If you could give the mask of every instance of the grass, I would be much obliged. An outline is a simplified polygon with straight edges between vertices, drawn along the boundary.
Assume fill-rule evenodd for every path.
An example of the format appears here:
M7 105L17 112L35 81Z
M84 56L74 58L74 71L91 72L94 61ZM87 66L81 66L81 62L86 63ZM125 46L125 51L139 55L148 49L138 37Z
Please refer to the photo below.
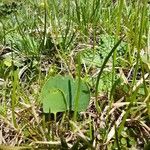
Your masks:
M93 0L88 1L84 0L63 0L41 1L37 0L19 1L2 0L0 3L0 97L0 136L0 149L93 149L143 149L148 147L150 136L150 74L150 63L149 59L150 49L149 45L150 41L150 30L149 17L150 13L148 0L139 1L141 0L120 0L116 1L106 0L105 1ZM59 113L55 115L50 114L44 115L41 106L39 99L39 94L43 85L47 79L58 74L63 75L70 75L75 78L79 78L76 108L78 103L80 86L81 79L88 83L91 93L91 98L89 106L85 112L79 113L76 110L72 117L66 113Z

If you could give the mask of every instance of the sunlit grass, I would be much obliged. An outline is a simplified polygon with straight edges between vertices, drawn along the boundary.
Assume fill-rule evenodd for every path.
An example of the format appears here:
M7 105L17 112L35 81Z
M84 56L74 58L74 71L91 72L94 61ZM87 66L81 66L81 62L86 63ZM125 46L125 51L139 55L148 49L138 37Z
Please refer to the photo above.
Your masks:
M149 74L150 70L149 57L150 52L149 37L150 29L149 18L150 13L148 0L141 1L125 0L112 1L108 0L103 1L97 0L61 0L42 0L32 0L15 2L4 0L0 2L0 62L0 125L2 128L2 144L18 146L25 145L33 147L55 149L61 148L70 149L76 149L80 148L87 149L114 149L143 148L148 141L150 134L149 122L150 110L149 100L150 98L150 79ZM85 80L91 89L91 102L87 111L80 114L75 110L74 116L68 116L68 113L64 113L59 116L50 114L44 115L41 109L41 104L39 100L39 95L42 87L47 79L58 74L65 75L70 75L75 78L79 78L79 84L78 89L80 89L80 79ZM78 103L79 93L76 96L76 109ZM7 126L8 133L5 131Z

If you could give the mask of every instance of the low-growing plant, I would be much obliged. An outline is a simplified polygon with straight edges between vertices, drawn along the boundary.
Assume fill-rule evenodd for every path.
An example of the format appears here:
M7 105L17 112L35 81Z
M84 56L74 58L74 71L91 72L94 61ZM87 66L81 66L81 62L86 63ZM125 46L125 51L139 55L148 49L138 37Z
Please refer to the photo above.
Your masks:
M41 91L40 98L41 103L42 101L43 108L43 112L46 113L53 113L69 111L73 111L77 110L79 112L85 111L86 110L89 103L90 97L90 92L88 86L82 80L81 85L79 96L77 108L75 107L77 91L78 81L77 79L75 80L72 78L68 76L65 77L61 76L57 76L55 77L50 77L46 82L43 87Z

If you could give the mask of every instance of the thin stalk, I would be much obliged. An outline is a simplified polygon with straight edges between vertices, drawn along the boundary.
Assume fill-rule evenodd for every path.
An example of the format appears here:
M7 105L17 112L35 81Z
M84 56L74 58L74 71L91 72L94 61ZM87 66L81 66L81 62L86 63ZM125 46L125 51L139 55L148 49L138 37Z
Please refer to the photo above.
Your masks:
M135 72L134 73L132 85L134 85L135 84L138 71L140 59L141 44L143 32L144 26L144 18L146 14L145 13L145 8L146 4L147 3L143 3L146 2L146 0L144 0L144 2L141 2L144 4L141 4L142 5L141 10L142 8L141 12L141 16L140 25L138 38L137 51L137 56L136 61ZM139 6L140 4L140 3L139 1ZM139 10L140 12L140 7Z
M114 46L105 59L103 63L99 73L98 74L96 84L95 99L96 102L95 102L97 110L100 111L102 110L98 107L98 92L99 82L104 69L106 64L107 64L108 61L110 57L111 57L113 53L120 44L123 39L124 39L125 35L114 45Z
M47 24L47 0L44 0L44 31L42 41L39 47L39 57L38 55L39 60L38 64L39 68L39 85L41 85L41 71L40 67L41 61L41 53L44 49L46 42L46 38Z
M71 81L69 79L68 84L69 96L69 113L71 112L72 108L72 92L71 85ZM69 115L69 116L70 116L71 115Z
M14 127L17 128L18 125L17 124L15 113L15 106L17 101L15 100L17 100L16 89L17 91L18 81L18 71L16 70L14 70L14 63L13 59L14 61L13 54L12 52L12 89L11 100L12 114L12 119Z
M121 150L120 146L118 133L116 123L115 125L115 140L116 138L115 142L117 146L118 150Z
M75 110L74 115L74 121L76 121L77 117L78 108L79 102L80 93L81 89L81 60L80 51L77 56L78 64L78 68L77 66L78 72L78 81L77 92L75 98L74 106Z
M80 8L77 0L75 0L76 9L77 19L79 25L81 22L80 14L81 14Z
M117 40L120 34L121 28L121 19L123 7L123 0L120 0L119 2L119 6L118 10L119 8L118 13L117 21L116 26L117 24L116 29L116 40ZM115 48L113 55L113 59L112 72L112 86L114 84L115 76L115 66L116 64L117 52ZM111 96L110 94L110 100L111 98L112 94Z

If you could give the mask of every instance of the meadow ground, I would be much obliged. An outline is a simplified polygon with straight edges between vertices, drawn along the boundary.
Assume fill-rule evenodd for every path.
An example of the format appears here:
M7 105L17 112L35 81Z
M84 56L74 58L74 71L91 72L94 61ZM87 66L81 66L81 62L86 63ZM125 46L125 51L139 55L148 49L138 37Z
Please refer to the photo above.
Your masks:
M75 150L79 149L108 150L114 149L119 150L150 149L150 64L150 8L148 0L81 0L42 0L20 0L16 2L11 0L1 0L0 3L0 104L0 149L4 150L35 149L50 149Z

